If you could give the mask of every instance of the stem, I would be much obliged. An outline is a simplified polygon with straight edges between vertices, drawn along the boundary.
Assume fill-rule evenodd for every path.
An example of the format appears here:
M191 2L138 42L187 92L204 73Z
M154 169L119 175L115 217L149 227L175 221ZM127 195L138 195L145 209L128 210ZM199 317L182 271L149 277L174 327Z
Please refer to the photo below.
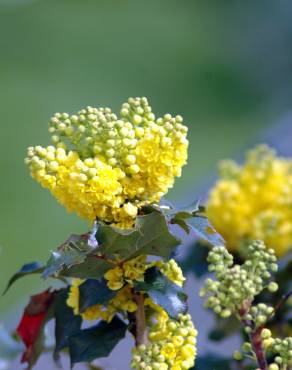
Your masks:
M239 311L239 316L242 318L241 321L244 327L248 327L252 330L251 331L249 335L250 341L258 363L259 367L260 370L267 370L268 366L263 345L263 341L261 335L263 328L262 326L258 328L255 328L252 322L248 320L244 319L245 314L248 313L251 305L252 304L248 301L245 302L243 302L243 306L242 307Z
M144 304L144 296L140 293L135 293L134 295L134 299L137 305L137 309L135 312L135 332L134 334L136 347L142 344L146 344L147 343L146 322Z
M250 340L254 351L256 356L257 361L260 369L262 370L266 370L269 368L268 367L263 346L263 344L261 336L262 328L258 328L258 329L250 333Z

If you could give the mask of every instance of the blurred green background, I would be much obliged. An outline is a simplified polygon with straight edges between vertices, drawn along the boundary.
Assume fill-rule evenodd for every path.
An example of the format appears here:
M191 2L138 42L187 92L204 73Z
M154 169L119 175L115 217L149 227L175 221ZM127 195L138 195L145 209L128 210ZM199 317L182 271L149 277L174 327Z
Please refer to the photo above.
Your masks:
M190 145L189 162L175 188L169 195L170 199L181 200L198 198L207 176L215 173L217 160L222 157L236 156L263 131L290 108L292 95L292 42L291 2L287 1L169 0L38 0L32 1L0 0L0 165L1 171L0 194L0 291L4 288L9 276L25 262L47 259L49 250L54 249L72 232L84 232L87 227L86 223L67 213L49 194L30 178L23 162L27 145L48 145L47 122L55 111L74 112L87 105L112 107L116 111L129 96L147 96L156 114L181 114L190 128ZM20 309L18 303L28 294L33 293L39 283L37 278L28 278L19 282L0 302L0 315Z

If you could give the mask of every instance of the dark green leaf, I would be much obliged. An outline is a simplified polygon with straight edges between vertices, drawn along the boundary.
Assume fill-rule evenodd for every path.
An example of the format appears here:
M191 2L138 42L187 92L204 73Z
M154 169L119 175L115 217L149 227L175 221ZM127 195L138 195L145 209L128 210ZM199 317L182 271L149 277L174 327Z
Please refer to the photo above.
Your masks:
M197 241L189 247L188 246L188 251L183 258L178 261L182 269L185 274L192 273L197 277L201 277L208 272L208 267L207 258L209 251L209 246L200 242L201 241Z
M69 350L71 362L72 365L81 362L89 362L102 357L107 357L111 352L120 340L124 338L127 329L127 325L117 317L114 317L112 321L109 323L102 321L97 325L91 328L82 330L77 334L69 338Z
M113 267L113 265L109 263L95 255L89 255L83 262L77 265L72 266L68 268L64 267L61 272L61 276L85 279L89 278L97 279L103 276L109 269Z
M200 215L191 215L187 218L185 214L182 218L178 212L171 220L172 223L178 225L184 229L188 234L192 229L199 238L206 241L212 245L225 245L225 242L221 235L218 233L210 223L207 217Z
M231 370L232 368L232 364L233 360L231 359L227 359L220 356L213 355L209 354L206 354L208 355L198 357L195 362L195 367L191 369L193 370L197 369L202 370Z
M174 237L169 230L165 216L155 210L152 213L137 217L136 221L135 228L127 230L120 229L109 225L101 224L100 225L97 231L96 237L100 246L99 251L107 256L110 256L117 253L123 258L127 259L136 257L140 255L145 254L165 257L169 257L174 248L179 245L179 240Z
M211 244L212 245L225 245L225 242L221 235L218 233L210 223L207 217L201 216L194 216L196 217L188 218L186 221L189 226L201 239L205 240Z
M61 290L57 295L55 299L54 314L56 323L55 324L55 338L56 342L54 354L55 359L57 360L59 352L64 348L69 347L68 338L80 331L82 320L79 315L75 315L72 309L68 306L66 302L68 297L69 288Z
M174 283L172 282L155 267L152 267L145 272L144 282L140 282L135 284L136 291L141 291L146 292L151 297L155 304L159 305L168 313L170 317L177 318L179 313L185 313L187 310L187 302L186 304L187 297L182 288Z
M43 277L46 279L50 276L57 274L66 267L66 268L70 268L72 266L80 264L85 260L88 255L94 253L96 249L91 246L88 242L88 235L71 235L57 250L53 252L47 264L43 273Z
M82 314L85 310L89 307L99 304L106 305L116 294L116 292L108 288L107 281L103 278L97 280L95 279L88 279L83 283L79 287L79 295L80 293L79 302L79 309Z
M195 215L199 210L199 203L198 201L194 201L194 202L187 206L179 207L174 208L171 213L172 217L183 218L188 218Z
M23 265L21 269L13 275L9 281L5 290L3 293L3 295L6 293L14 282L23 277L26 276L33 274L39 274L43 272L44 268L40 263L36 262L31 262L33 263L30 263Z
M210 340L216 341L220 341L240 331L240 326L239 322L234 316L231 317L227 319L217 318L215 326L209 333L208 336Z

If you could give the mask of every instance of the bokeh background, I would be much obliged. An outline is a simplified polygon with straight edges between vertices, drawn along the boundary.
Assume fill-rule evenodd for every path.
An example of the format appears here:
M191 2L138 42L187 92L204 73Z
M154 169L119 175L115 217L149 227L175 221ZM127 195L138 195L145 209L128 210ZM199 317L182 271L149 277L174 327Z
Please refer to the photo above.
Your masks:
M147 96L157 116L167 113L181 114L190 128L190 143L189 162L175 188L169 194L170 199L180 202L185 202L204 197L211 179L215 178L217 160L226 157L241 157L245 149L267 137L276 142L278 134L287 140L287 133L292 132L292 120L285 118L285 129L281 131L283 117L289 117L292 101L292 3L288 0L208 0L31 0L0 0L0 245L0 291L5 287L8 277L25 262L47 259L49 250L56 248L71 232L84 232L88 225L73 215L69 215L52 197L30 178L23 162L27 146L33 145L48 145L47 122L56 111L74 112L87 105L112 107L116 111L129 96ZM24 304L27 295L38 291L40 283L37 278L28 278L21 281L4 297L0 298L0 322L14 323Z

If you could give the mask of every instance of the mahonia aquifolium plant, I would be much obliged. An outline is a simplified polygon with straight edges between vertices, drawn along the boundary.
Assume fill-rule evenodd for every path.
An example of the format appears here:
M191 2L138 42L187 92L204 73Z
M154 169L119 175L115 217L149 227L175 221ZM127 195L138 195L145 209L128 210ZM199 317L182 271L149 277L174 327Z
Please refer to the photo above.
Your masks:
M273 152L265 148L257 149L249 155L248 164L242 169L233 164L224 167L225 180L220 180L213 190L208 201L207 213L227 240L227 250L224 240L208 220L204 208L196 202L187 207L175 207L162 199L186 165L188 148L187 129L181 116L165 115L157 120L146 98L130 98L123 104L118 117L108 108L87 107L76 114L56 113L48 123L53 145L30 147L25 160L32 177L51 192L55 198L71 212L75 212L90 223L90 230L82 235L73 234L53 252L45 265L35 262L24 265L10 280L6 290L20 277L38 273L45 279L50 278L60 280L64 287L52 288L31 297L16 331L26 346L21 360L32 368L45 348L44 329L49 320L55 320L55 337L54 360L59 363L61 351L67 350L72 366L81 362L90 363L97 359L108 356L128 331L133 337L131 368L138 370L187 370L195 367L197 331L188 312L187 297L183 288L185 280L181 267L173 257L181 242L175 234L178 227L186 233L195 232L196 240L194 251L211 248L207 260L210 272L215 272L216 280L208 278L200 294L207 297L205 305L225 320L234 315L242 325L249 340L243 344L242 352L237 351L233 356L243 364L244 357L254 360L260 370L288 370L291 366L291 338L275 338L265 325L277 313L274 307L256 301L263 291L276 292L279 286L271 278L278 268L276 255L284 254L290 244L290 185L290 166L288 161L276 158ZM237 264L228 250L234 250L240 246L245 246L244 260ZM219 361L214 365L207 359L199 361L208 370L217 368ZM255 237L263 239L270 248L266 248L263 242L252 241Z

